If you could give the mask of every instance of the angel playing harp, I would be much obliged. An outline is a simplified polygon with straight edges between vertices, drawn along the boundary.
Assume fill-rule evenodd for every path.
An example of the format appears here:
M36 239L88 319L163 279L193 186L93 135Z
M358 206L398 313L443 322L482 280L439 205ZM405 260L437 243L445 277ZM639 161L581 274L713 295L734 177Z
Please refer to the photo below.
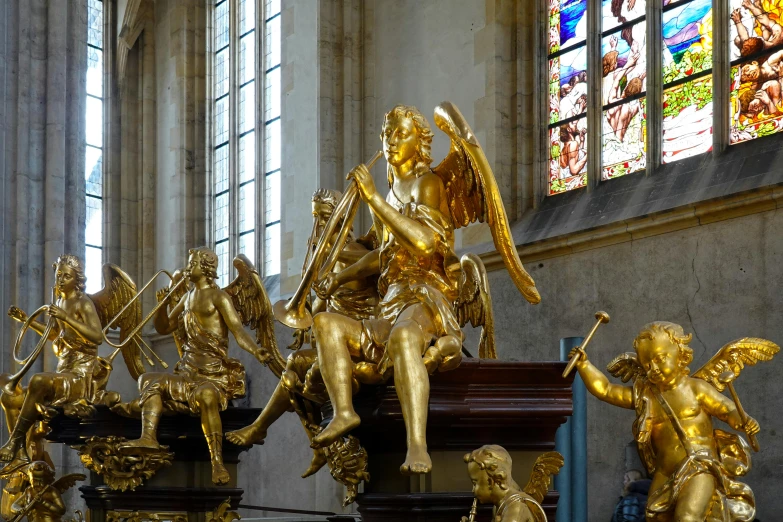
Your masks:
M229 482L230 476L222 461L222 443L223 435L220 411L227 409L228 401L245 395L245 369L239 361L228 356L229 331L233 335L240 347L253 355L264 365L269 361L268 343L257 346L253 338L244 328L239 310L251 317L257 304L252 295L259 291L260 283L246 280L258 276L247 258L239 265L247 269L224 291L216 285L218 258L214 252L205 247L190 249L187 269L180 272L180 277L187 277L190 287L170 310L165 307L159 308L153 323L158 333L165 335L174 333L180 352L180 359L172 373L146 372L139 380L140 398L131 403L118 405L113 409L121 414L132 415L141 411L142 431L140 438L123 444L122 451L155 451L161 449L156 436L160 416L165 412L186 413L199 416L210 453L213 483L221 485ZM274 335L266 330L263 335Z
M535 463L529 481L523 489L512 479L512 458L503 447L496 445L486 445L464 456L464 460L468 465L468 471L472 484L472 492L477 502L484 504L490 503L494 505L494 513L493 522L547 522L547 518L542 506L542 503L551 483L552 476L557 474L565 462L562 455L556 452L548 452L539 456ZM470 517L462 517L462 522L473 522L475 510L473 510Z
M455 228L481 220L489 223L495 244L520 291L531 304L541 301L533 281L523 268L516 251L494 177L477 139L455 106L447 102L435 109L435 123L451 138L451 152L439 166L432 170L430 150L433 134L425 117L414 107L398 105L385 115L381 136L390 189L386 198L381 196L366 165L359 165L347 176L356 182L361 199L367 203L373 213L380 246L338 274L329 274L318 287L318 294L325 297L349 281L378 274L381 299L376 317L359 321L337 313L324 312L314 316L314 329L321 373L335 413L329 425L313 439L313 447L327 446L359 425L360 419L352 405L352 358L377 360L380 375L393 374L407 432L408 452L400 471L404 473L428 473L432 465L427 449L426 434L429 394L429 372L454 368L460 363L463 335L460 327L469 320L488 327L492 321L486 279L479 276L484 271L477 257L463 257L462 265L453 250ZM493 349L491 331L483 343L483 351Z
M10 509L14 515L9 522L17 522L26 516L29 522L59 522L66 511L66 507L63 501L62 494L75 485L77 481L82 481L86 479L85 474L67 474L56 480L54 470L46 461L34 461L25 467L27 479L25 483L23 492Z
M11 307L8 312L10 316L43 336L35 350L24 362L24 367L12 377L7 374L0 376L4 391L0 400L5 413L7 425L12 428L9 440L0 450L0 460L10 462L3 469L4 474L29 462L26 446L27 434L42 412L53 406L63 407L66 414L82 415L91 413L93 404L108 403L118 399L115 394L106 393L105 387L111 370L111 360L98 357L97 350L103 339L102 328L108 327L112 317L126 305L136 293L135 283L118 266L107 264L103 269L105 287L93 296L84 292L86 279L82 261L74 255L61 255L53 266L55 272L54 303L40 308L30 317L17 307ZM52 341L52 347L58 359L56 371L34 374L24 390L18 384L24 374L41 351L46 341ZM121 339L140 319L140 308L130 306L121 316L114 318L112 326L120 327ZM140 345L130 343L122 351L131 374L137 376L144 371L138 356ZM45 313L49 316L48 325L37 321L36 316ZM14 354L23 335L23 330L18 337Z
M688 365L693 359L692 349L688 345L692 337L680 325L661 321L647 324L634 340L635 353L626 353L613 360L607 368L610 373L626 382L633 380L633 386L612 385L603 373L589 362L583 349L575 348L571 354L579 357L576 366L588 390L602 401L636 411L637 416L633 429L641 457L652 479L647 509L647 521L718 522L750 522L755 517L755 501L751 488L736 479L750 471L751 461L748 445L742 437L713 427L712 417L720 419L736 430L744 431L756 447L755 435L760 429L758 422L745 414L734 391L732 382L746 365L769 360L780 350L777 345L764 339L746 338L727 344L700 369L691 375ZM733 401L721 393L727 386L732 390Z

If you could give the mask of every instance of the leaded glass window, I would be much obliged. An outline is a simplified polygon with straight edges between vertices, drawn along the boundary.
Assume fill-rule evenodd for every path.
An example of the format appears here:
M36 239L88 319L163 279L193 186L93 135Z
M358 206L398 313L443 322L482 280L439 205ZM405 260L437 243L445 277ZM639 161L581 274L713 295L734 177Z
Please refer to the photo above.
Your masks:
M84 255L87 291L93 293L100 290L102 282L101 274L103 247L103 174L102 168L103 160L103 4L101 0L88 0L87 46L86 101L85 127L86 131L85 174L86 219L85 228L85 251Z

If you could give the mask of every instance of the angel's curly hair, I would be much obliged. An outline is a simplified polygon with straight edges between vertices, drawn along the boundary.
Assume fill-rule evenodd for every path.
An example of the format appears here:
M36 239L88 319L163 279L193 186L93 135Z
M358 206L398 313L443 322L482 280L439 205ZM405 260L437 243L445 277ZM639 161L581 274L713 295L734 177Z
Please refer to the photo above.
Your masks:
M688 346L692 338L692 334L685 334L683 327L677 324L666 321L655 321L645 325L635 339L633 344L634 350L638 352L639 343L643 340L649 340L653 339L654 335L661 333L665 334L673 344L677 345L679 354L679 360L684 372L689 373L690 369L686 366L693 361L693 350Z
M83 292L86 287L86 278L84 265L81 259L74 255L70 254L64 254L59 256L55 263L53 263L52 268L56 271L58 265L63 265L72 269L76 276L78 289Z
M200 265L205 277L210 280L211 286L216 287L214 282L218 277L217 267L218 269L219 258L215 252L206 246L202 246L200 247L193 248L188 251L189 255L198 254Z
M380 137L383 141L383 134L389 121L393 117L406 117L411 119L414 124L419 140L416 148L417 152L417 165L422 164L427 167L432 163L431 146L434 135L426 118L416 107L400 104L398 104L385 114ZM392 181L391 166L387 171L387 178L391 187Z
M37 473L41 473L44 477L44 481L49 484L53 482L55 477L55 471L48 462L41 460L31 462L31 463L26 466L25 471L32 482L32 476Z
M315 192L313 193L312 202L327 205L330 209L330 213L333 212L342 197L342 193L336 190L324 188L320 188Z
M504 490L508 489L509 482L511 481L512 461L510 454L502 447L497 445L485 445L464 456L463 459L465 463L469 463L474 462L482 470L486 472L490 485L497 484L500 489Z

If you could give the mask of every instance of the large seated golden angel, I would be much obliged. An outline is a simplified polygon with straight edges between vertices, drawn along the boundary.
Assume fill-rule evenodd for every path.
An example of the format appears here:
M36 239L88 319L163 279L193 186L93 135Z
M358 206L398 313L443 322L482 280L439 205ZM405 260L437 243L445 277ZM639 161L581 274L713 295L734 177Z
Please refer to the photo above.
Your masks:
M742 437L713 427L713 416L727 423L733 428L746 432L756 450L755 434L759 432L759 423L745 414L731 384L745 366L769 360L780 350L777 345L764 339L744 338L727 344L700 369L691 375L688 365L693 360L690 339L681 326L670 322L658 321L645 325L634 341L635 353L622 354L607 365L608 372L626 382L633 380L633 386L611 384L603 373L589 362L583 349L575 348L571 354L580 356L576 366L588 390L602 401L637 411L633 430L643 462L652 478L645 520L663 522L674 520L686 522L748 522L755 519L755 503L753 493L747 485L736 479L749 471L751 463L748 445ZM732 390L733 401L721 393L727 386Z
M454 368L460 363L463 337L461 327L469 320L490 329L492 322L486 278L480 260L474 256L463 257L461 264L453 249L455 229L477 221L486 221L515 284L528 301L535 304L541 300L533 281L522 266L513 243L498 188L481 147L457 108L446 102L435 109L435 124L451 138L451 152L439 166L432 170L430 148L433 134L425 117L414 107L398 105L385 115L381 138L388 167L389 194L381 197L366 165L359 165L347 176L355 181L361 198L371 207L380 246L340 272L327 275L316 290L324 298L348 282L377 274L381 301L375 318L358 320L330 311L314 316L314 329L321 375L335 412L330 424L312 440L314 447L326 447L361 423L352 405L352 383L354 360L373 362L381 376L393 375L408 435L408 454L400 470L404 473L425 473L431 470L431 460L427 451L426 432L430 372ZM482 352L494 351L492 333L488 331L482 343Z

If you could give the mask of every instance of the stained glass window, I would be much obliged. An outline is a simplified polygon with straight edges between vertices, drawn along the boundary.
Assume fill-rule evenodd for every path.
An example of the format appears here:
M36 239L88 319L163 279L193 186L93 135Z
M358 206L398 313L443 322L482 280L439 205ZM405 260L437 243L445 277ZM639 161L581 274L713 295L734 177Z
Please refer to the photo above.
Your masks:
M93 293L100 290L102 283L101 271L102 263L103 235L102 161L103 115L103 4L101 0L88 0L87 42L86 105L86 142L85 171L86 193L85 254L86 291Z
M662 128L662 162L668 163L707 152L713 148L712 53L712 0L690 0L664 3L662 18L663 111Z
M549 72L549 149L548 194L555 194L585 186L587 179L587 131L586 118L588 93L587 86L587 18L586 14L587 0L549 0L549 52L548 56Z
M780 65L783 60L783 29L781 19L783 15L783 3L767 0L730 0L731 11L729 25L731 70L730 89L730 145L779 132L783 129L783 100L781 96Z
M602 0L602 23L603 27L601 55L602 85L602 179L606 180L646 169L646 106L645 99L647 79L646 60L646 25L644 0Z

